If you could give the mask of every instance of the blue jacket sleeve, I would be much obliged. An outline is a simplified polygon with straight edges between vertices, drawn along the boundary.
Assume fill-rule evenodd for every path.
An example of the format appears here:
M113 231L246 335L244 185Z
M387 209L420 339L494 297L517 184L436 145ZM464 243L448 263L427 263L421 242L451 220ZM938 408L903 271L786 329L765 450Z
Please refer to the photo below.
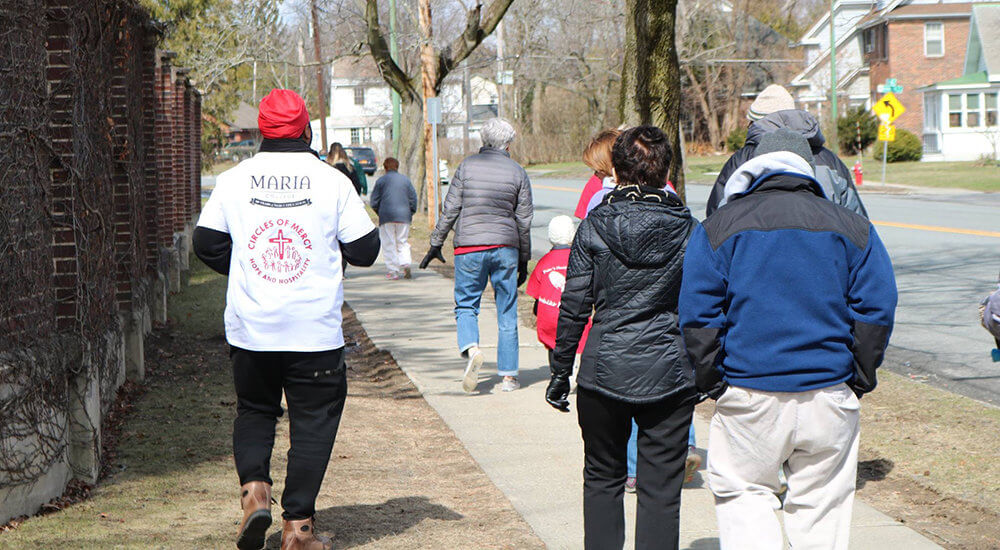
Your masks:
M870 225L867 246L857 257L850 270L848 294L848 303L853 321L853 340L852 351L855 361L855 377L849 384L858 396L871 391L877 386L876 370L882 362L892 330L897 299L897 291L894 274L890 258L874 227Z
M371 193L369 203L371 207L377 215L381 201L382 190L384 186L383 176L377 180Z
M407 179L408 189L407 187L409 204L411 214L416 213L418 204L415 188L414 187L409 179Z
M726 386L721 365L724 354L722 339L726 324L726 306L728 282L725 269L717 252L712 248L704 227L700 225L693 232L685 253L682 283L679 301L679 316L687 355L695 371L695 381L699 391L717 399L725 390Z

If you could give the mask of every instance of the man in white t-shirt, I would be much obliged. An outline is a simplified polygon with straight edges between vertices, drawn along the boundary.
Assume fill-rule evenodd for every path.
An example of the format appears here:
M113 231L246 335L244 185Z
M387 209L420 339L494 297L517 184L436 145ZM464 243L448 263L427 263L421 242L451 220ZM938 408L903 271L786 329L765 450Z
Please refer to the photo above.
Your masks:
M328 550L329 540L314 534L315 501L331 454L347 392L342 325L343 283L342 258L355 266L371 266L381 248L378 233L349 179L322 161L309 146L312 136L304 100L291 90L275 89L260 102L259 125L263 138L259 154L218 175L216 186L204 207L193 237L195 253L211 268L229 276L225 322L238 400L234 432L234 455L242 489L243 520L239 528L237 546L244 549L262 549L270 523L271 480L269 469L277 419L282 415L281 400L283 390L289 411L291 445L281 506L283 510L282 548Z

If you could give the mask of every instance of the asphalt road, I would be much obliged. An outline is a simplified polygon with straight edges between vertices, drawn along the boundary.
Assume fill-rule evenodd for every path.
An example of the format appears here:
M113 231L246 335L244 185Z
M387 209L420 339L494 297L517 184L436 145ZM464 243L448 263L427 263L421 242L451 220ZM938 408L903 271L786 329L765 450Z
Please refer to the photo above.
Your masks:
M1000 406L1000 364L991 360L992 337L978 324L978 302L995 287L1000 266L1000 194L930 191L926 194L895 195L863 192L862 198L893 260L899 292L899 305L893 334L884 367L913 379ZM548 252L547 223L557 214L572 215L584 181L534 177L532 181L535 205L532 246L535 259ZM688 189L689 204L696 217L703 218L709 186L691 184Z

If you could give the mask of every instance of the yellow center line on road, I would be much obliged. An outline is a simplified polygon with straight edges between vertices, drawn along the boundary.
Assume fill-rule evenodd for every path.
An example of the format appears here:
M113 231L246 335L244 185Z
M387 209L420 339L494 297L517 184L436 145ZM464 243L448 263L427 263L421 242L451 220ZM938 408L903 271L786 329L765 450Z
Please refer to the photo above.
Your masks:
M979 230L923 225L894 222L872 221L874 225L879 226L937 232L956 234L970 235L1000 238L1000 232Z
M896 222L876 221L872 221L873 224L877 226L946 233L1000 238L1000 232L980 230L913 224ZM532 188L578 193L582 192L582 189L534 184Z

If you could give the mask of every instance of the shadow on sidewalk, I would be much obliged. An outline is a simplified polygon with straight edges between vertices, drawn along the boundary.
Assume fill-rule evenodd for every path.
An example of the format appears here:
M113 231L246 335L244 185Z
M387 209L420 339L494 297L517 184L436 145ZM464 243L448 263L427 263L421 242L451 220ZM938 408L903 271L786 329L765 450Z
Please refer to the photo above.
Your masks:
M337 506L316 511L316 530L333 538L335 548L340 549L355 547L402 533L417 525L426 519L449 521L457 521L465 517L442 505L433 503L426 496L412 496L391 499L381 504L365 504ZM281 536L280 530L268 537L266 548L275 549L280 548ZM280 525L280 518L276 518L275 524Z

